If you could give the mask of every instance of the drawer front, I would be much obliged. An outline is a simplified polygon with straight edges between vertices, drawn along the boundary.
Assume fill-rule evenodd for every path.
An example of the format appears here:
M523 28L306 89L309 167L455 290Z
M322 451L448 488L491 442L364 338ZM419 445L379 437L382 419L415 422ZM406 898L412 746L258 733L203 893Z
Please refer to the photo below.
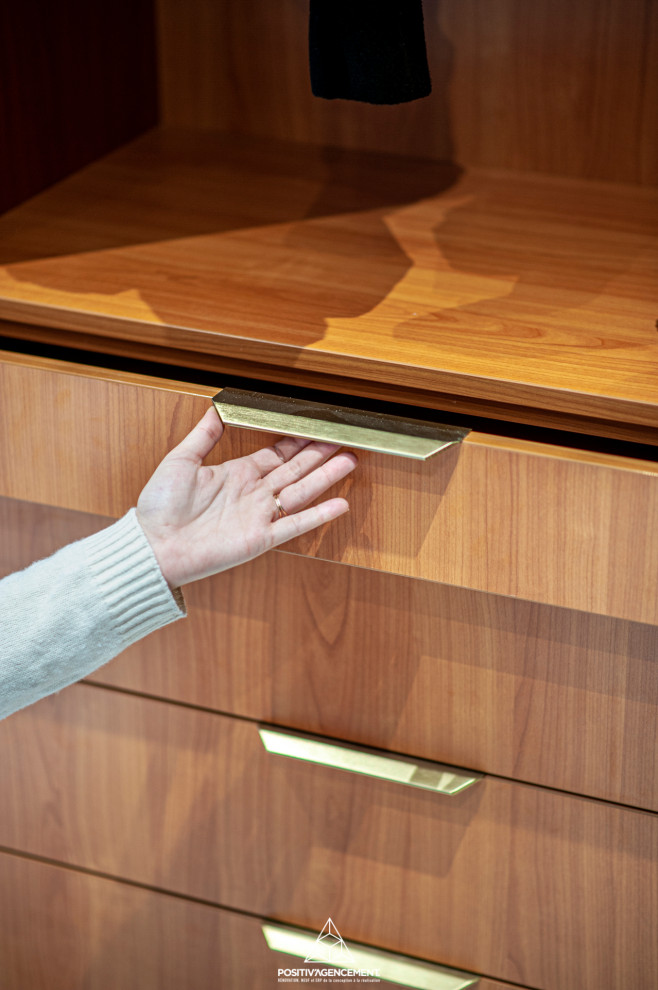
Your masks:
M331 915L356 940L513 982L558 990L650 985L658 968L658 816L492 777L451 798L266 753L255 724L84 685L72 688L0 723L0 788L5 798L0 809L1 845L317 930Z
M159 631L92 675L99 683L449 763L658 811L658 627L569 610L276 552L186 589L188 619ZM0 568L6 573L106 525L107 518L0 497Z
M0 944L0 968L3 990L108 990L115 987L125 990L204 990L211 988L269 990L278 985L278 969L302 966L299 959L270 950L263 936L263 920L162 893L0 852L0 917L3 923ZM478 990L514 990L509 984L482 978L473 985ZM443 990L439 974L433 974L435 990ZM383 980L374 985L385 989L395 985ZM426 978L432 969L426 965L421 968Z
M292 552L483 591L646 622L658 622L658 466L643 462L635 464L532 444L471 435L464 443L422 463L381 455L361 454L359 471L342 485L352 504L350 513L333 524L288 545ZM0 476L0 495L117 517L133 503L147 478L164 453L189 430L202 413L213 390L124 375L112 377L110 372L68 373L62 363L23 359L7 355L0 367L0 443L6 452ZM222 458L233 457L272 441L269 435L231 429L221 445Z

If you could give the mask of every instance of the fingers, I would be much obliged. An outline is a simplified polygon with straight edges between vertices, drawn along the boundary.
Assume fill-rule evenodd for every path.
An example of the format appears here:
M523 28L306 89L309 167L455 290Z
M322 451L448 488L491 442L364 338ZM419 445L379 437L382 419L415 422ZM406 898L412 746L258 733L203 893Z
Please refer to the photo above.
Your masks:
M278 546L297 536L301 535L337 518L347 512L349 508L348 502L342 498L333 498L289 516L285 516L273 523L271 532L274 538L272 546Z
M224 427L214 407L210 407L203 417L186 437L171 451L170 455L181 456L199 463L208 455L222 436Z
M340 449L337 445L316 441L309 443L292 457L269 473L266 478L267 487L273 492L280 492L288 486L292 485L308 475L330 459Z
M264 477L280 467L312 442L308 439L289 437L284 437L269 447L261 449L250 455L252 461L256 466L261 476Z
M321 464L304 477L280 490L278 494L279 500L286 513L297 513L323 494L332 486L345 478L357 466L357 458L351 452L342 452L333 456L328 460Z

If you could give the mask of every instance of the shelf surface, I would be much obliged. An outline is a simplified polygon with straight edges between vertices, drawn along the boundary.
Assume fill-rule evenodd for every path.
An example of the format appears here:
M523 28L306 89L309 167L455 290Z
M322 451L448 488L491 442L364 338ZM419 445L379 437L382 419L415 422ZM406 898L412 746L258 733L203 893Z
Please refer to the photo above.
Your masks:
M250 361L319 373L502 403L522 411L526 407L647 427L658 426L658 198L655 189L489 170L463 172L458 166L373 153L345 151L186 130L155 130L0 217L0 319L199 353Z

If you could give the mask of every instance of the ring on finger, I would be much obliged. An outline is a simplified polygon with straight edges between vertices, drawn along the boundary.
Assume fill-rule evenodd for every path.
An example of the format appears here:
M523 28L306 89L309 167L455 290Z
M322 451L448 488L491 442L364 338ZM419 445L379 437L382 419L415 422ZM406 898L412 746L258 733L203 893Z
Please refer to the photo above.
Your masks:
M289 515L283 507L277 494L273 494L274 501L275 501L278 512L278 517L279 519L283 517Z

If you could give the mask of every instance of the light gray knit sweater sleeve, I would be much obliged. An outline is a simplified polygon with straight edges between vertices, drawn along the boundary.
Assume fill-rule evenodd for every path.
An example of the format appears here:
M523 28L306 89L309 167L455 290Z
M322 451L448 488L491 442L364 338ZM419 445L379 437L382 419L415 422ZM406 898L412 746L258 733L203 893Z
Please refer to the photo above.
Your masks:
M0 581L0 719L25 706L86 676L136 641L158 628L183 616L186 610L180 592L172 593L161 573L151 548L137 520L135 510L131 509L122 519L98 533L65 547L50 557Z

